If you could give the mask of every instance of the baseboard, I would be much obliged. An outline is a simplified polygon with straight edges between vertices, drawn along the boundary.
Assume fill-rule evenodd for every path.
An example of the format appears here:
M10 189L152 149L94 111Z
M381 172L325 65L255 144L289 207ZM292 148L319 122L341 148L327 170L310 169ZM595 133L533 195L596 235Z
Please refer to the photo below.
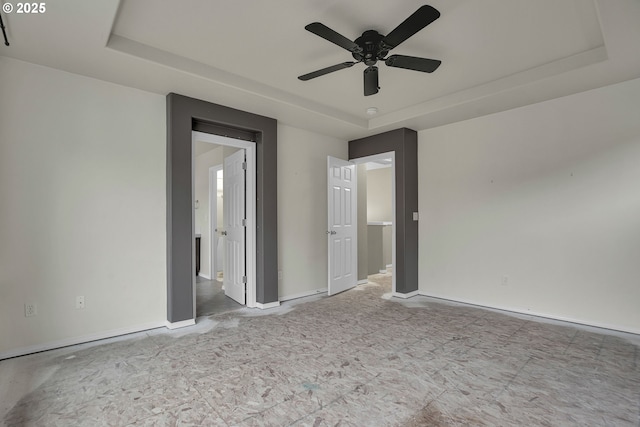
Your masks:
M145 324L112 330L103 332L76 337L29 346L3 352L0 352L0 360L56 349L75 345L88 343L94 341L111 338L163 327L165 326L165 322L153 322Z
M570 323L586 326L633 334L636 335L640 335L640 330L638 329L627 328L616 325L590 321L582 319L578 319L550 314L500 306L495 306L478 303L462 299L456 299L430 294L419 290L419 295L431 298L439 299L445 301L468 305L494 310L531 316L546 319Z
M364 280L359 280L357 283L357 285L366 284L369 282L368 279L362 279ZM326 287L325 290L326 291L327 291Z
M269 303L262 304L264 303L256 303L256 307L260 309L266 309L275 308L279 306L280 306L280 301L277 301Z
M328 288L320 288L318 289L317 289L300 293L283 297L279 298L279 301L282 302L295 299L306 297L328 292ZM363 282L365 283L368 281L366 280Z
M419 294L419 291L416 290L405 294L396 292L393 292L392 295L394 297L402 298L403 299L407 299L415 296Z
M165 325L167 328L172 330L190 326L195 325L195 319L190 319L186 320L177 322L172 322L166 321Z
M210 275L199 274L198 277L199 277L203 278L207 280L211 280L211 279Z

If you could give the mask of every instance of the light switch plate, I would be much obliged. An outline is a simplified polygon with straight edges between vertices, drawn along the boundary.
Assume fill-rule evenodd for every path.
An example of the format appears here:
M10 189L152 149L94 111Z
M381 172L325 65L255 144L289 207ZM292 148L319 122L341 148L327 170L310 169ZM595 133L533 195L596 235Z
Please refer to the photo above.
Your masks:
M417 212L413 212L413 219L414 221L418 221L419 219L419 213Z

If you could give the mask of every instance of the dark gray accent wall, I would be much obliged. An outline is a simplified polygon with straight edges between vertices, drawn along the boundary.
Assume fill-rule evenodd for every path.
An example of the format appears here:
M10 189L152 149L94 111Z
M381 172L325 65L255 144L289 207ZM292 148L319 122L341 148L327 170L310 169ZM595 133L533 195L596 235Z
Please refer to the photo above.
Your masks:
M256 141L256 301L263 304L278 301L277 257L277 123L274 119L171 93L167 97L167 291L167 320L173 323L193 319L193 268L192 247L193 243L192 188L192 130L195 129L220 135Z
M396 292L405 294L418 290L418 222L413 220L413 212L418 212L417 139L417 132L408 128L403 128L364 138L349 141L349 160L389 152L395 152L396 234L396 265L393 266L396 277Z

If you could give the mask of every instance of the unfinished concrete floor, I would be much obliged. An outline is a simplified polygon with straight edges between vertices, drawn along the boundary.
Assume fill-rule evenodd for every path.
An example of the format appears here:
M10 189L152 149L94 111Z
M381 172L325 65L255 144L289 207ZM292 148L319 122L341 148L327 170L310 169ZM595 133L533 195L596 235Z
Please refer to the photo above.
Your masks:
M81 425L148 426L200 425L241 426L391 426L482 425L501 426L640 425L640 377L638 337L553 322L541 322L525 316L513 316L473 307L444 303L419 296L406 301L388 300L389 276L372 276L377 281L330 298L320 297L288 303L276 309L263 312L245 309L200 319L197 326L177 331L155 330L122 339L66 348L0 362L0 419L6 425L77 426Z

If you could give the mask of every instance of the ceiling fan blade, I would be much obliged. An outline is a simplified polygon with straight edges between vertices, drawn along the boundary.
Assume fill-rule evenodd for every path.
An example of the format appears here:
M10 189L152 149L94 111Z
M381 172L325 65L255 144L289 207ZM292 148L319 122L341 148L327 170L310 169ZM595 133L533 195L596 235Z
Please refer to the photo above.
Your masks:
M337 45L347 50L352 52L356 52L361 51L360 47L352 41L333 30L325 25L318 22L314 22L305 26L305 29Z
M364 70L364 95L369 96L378 93L379 88L378 83L378 68L375 66L370 66Z
M391 49L396 47L422 29L437 19L440 15L439 11L428 5L423 5L415 12L393 30L383 39L383 43Z
M401 55L391 55L385 60L385 64L388 66L424 72L430 73L436 70L440 66L441 62L440 60Z
M309 73L298 77L299 80L306 81L333 72L353 66L357 62L344 62Z

